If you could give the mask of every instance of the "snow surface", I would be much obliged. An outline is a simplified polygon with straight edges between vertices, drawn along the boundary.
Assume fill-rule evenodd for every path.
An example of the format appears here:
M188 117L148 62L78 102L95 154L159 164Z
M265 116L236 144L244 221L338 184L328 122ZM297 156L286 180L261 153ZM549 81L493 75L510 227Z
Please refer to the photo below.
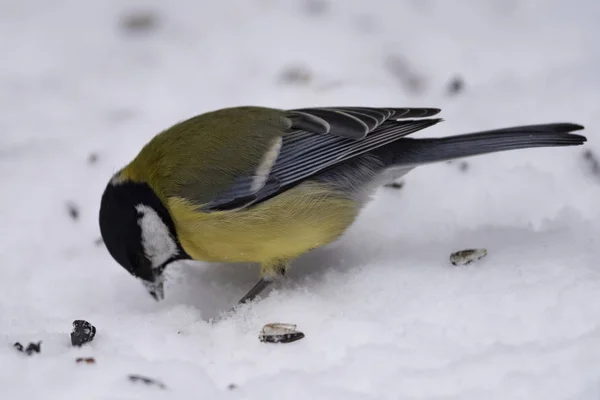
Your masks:
M600 3L596 0L408 0L400 1L328 0L320 12L319 0L141 1L119 0L7 0L0 3L0 255L0 399L9 399L536 399L600 399L600 180L581 156L585 148L600 152L597 127L600 116ZM226 310L256 282L257 266L185 265L173 270L165 302L157 303L97 243L99 198L110 175L132 158L150 136L180 120L211 109L246 104L287 107L324 105L441 106L445 122L417 135L438 136L527 123L570 121L586 124L586 147L518 151L470 159L465 174L454 164L427 166L408 174L403 190L383 189L342 241L298 259L288 278L262 299L217 322L206 322ZM259 328L270 322L294 323L307 335L302 341L281 345L259 343ZM82 348L71 348L69 338L72 320L83 318L99 329L95 341ZM158 14L157 28L147 32L125 33L122 18L140 10ZM487 247L490 255L472 266L457 269L448 262L450 252L470 247ZM289 66L302 66L312 71L308 83L283 83L280 76ZM42 353L28 357L11 348L13 343L42 340ZM167 390L128 382L127 374L140 374L165 382ZM466 80L465 92L448 97L445 86L457 74ZM96 365L77 365L75 357L95 356ZM79 208L79 219L71 219L66 208L71 202ZM89 154L97 154L97 163L88 163ZM406 69L412 78L396 76Z

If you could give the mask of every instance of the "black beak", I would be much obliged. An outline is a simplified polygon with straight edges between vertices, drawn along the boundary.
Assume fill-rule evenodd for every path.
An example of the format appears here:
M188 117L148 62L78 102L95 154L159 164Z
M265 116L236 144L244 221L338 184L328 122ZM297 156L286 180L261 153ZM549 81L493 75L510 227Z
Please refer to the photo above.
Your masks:
M162 277L156 277L154 282L148 281L143 281L144 286L145 286L149 293L156 301L160 301L164 299L164 285Z
M164 286L162 282L158 283L156 283L151 286L153 287L147 287L149 293L156 301L160 301L164 299Z
M164 300L165 295L164 292L164 276L163 274L167 266L174 262L186 259L191 259L186 254L185 257L180 255L178 258L174 258L167 261L162 265L160 267L154 268L152 272L154 279L153 281L149 281L145 280L142 281L151 296L157 301Z

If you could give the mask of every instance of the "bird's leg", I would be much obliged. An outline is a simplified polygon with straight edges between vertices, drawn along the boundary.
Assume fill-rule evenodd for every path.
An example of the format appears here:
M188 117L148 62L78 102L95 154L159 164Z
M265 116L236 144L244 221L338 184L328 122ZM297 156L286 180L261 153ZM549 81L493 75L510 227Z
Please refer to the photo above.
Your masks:
M285 274L288 264L286 261L279 260L274 262L266 263L261 264L260 269L261 278L238 303L243 304L252 301L272 283L277 280L282 278Z
M248 292L239 302L239 304L243 304L249 302L253 300L262 292L273 282L272 280L268 280L264 278L261 278Z

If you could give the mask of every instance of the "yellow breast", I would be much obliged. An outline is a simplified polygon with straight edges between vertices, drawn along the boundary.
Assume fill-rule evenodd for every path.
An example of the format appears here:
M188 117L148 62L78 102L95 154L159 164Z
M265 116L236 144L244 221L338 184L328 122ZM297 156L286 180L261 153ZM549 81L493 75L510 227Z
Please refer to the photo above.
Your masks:
M359 207L356 203L337 194L325 186L308 182L300 185L263 203L245 210L203 213L183 198L169 198L167 204L175 224L179 239L185 251L194 259L212 262L267 262L278 259L290 260L314 248L328 244L338 238L352 223L359 211Z

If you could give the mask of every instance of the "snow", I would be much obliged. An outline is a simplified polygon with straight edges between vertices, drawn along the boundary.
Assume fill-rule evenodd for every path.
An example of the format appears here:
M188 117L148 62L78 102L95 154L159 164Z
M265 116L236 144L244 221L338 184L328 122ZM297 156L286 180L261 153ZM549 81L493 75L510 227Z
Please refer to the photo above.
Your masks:
M417 399L600 399L600 179L582 156L585 147L600 154L598 130L600 91L599 3L594 0L454 0L369 0L328 0L320 13L318 0L144 1L122 0L18 0L0 2L0 238L0 344L0 398L5 399ZM256 265L182 265L172 271L164 302L158 303L95 242L99 236L97 218L100 196L112 174L130 160L152 135L180 120L215 108L249 104L286 108L322 105L441 106L444 121L417 136L439 136L528 123L570 121L584 124L589 141L584 147L517 151L469 159L469 171L461 172L457 164L438 164L411 171L402 190L383 188L343 240L298 259L286 280L256 302L216 322L206 322L226 311L257 281ZM307 336L296 343L276 345L258 342L258 334L264 323L294 323ZM89 320L99 329L94 342L79 349L70 346L69 333L73 319ZM140 10L158 14L155 30L125 34L122 19ZM488 248L488 257L466 267L452 267L449 253L466 248ZM281 83L282 71L295 65L311 72L307 83ZM12 343L42 340L42 353L28 357L12 348ZM127 374L139 374L165 382L167 390L128 382ZM465 92L448 97L445 85L458 74L466 80ZM75 364L75 357L96 357L95 365ZM79 205L79 219L69 218L68 203ZM389 65L410 75L397 77ZM97 163L88 163L90 153L97 154Z

